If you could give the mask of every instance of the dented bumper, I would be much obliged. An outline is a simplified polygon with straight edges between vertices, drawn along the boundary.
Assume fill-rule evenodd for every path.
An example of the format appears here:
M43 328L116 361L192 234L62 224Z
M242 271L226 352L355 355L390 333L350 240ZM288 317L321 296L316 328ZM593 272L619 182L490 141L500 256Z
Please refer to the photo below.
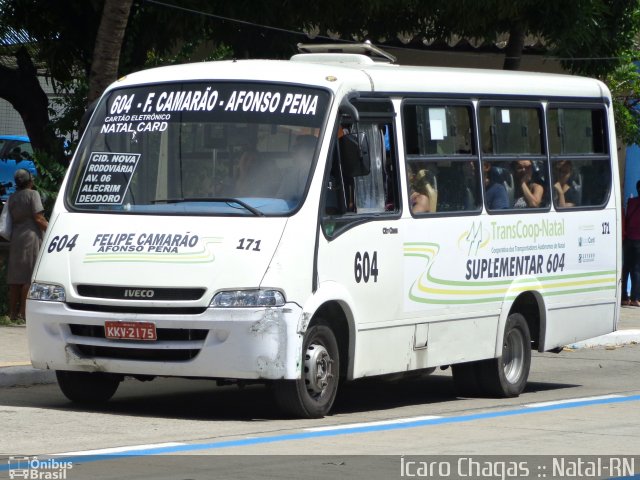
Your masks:
M97 371L135 375L169 376L238 379L296 379L300 377L300 365L302 342L301 328L305 323L300 307L292 303L278 308L210 308L198 315L174 315L167 309L168 314L126 314L72 309L63 303L29 300L27 306L28 325L27 330L32 363L36 368L58 370ZM104 322L108 321L153 322L159 337L157 341L113 340L104 338Z

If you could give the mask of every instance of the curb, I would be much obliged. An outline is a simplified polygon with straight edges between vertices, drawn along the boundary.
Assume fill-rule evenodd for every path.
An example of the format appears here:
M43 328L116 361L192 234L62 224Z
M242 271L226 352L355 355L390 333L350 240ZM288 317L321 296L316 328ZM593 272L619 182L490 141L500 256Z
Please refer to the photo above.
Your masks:
M632 344L636 344L640 343L640 329L626 329L616 331L609 334L597 337L572 344L566 346L572 349L603 347L614 347Z
M42 384L50 384L56 382L55 376L55 372L51 370L39 370L29 366L9 366L0 368L0 388L6 387L27 386Z

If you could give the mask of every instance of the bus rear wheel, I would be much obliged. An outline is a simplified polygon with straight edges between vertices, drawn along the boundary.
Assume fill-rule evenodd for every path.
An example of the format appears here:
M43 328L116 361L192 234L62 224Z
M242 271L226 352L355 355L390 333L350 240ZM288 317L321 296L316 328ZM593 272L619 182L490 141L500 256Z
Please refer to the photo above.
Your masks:
M334 402L338 389L340 365L339 360L339 350L335 336L331 328L323 323L316 323L307 330L304 338L302 360L302 379L278 381L274 386L274 392L276 401L283 412L289 415L300 418L320 418L328 414Z
M122 379L122 376L100 372L89 372L65 371L57 370L56 376L59 387L64 395L73 402L83 404L94 404L103 403L109 400L115 393Z
M528 325L523 315L514 312L508 317L505 327L501 357L482 361L478 363L478 369L483 390L490 395L498 397L517 397L526 387L530 369L531 357L531 340Z

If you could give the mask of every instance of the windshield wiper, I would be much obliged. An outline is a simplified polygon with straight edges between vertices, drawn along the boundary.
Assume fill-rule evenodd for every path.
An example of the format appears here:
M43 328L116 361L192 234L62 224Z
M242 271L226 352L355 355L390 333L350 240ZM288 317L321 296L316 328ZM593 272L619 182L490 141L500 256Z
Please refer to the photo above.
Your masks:
M235 203L241 206L256 216L264 216L264 213L254 207L239 199L231 197L188 197L186 198L178 198L156 199L150 202L154 204L159 203L171 203L194 202L212 202Z

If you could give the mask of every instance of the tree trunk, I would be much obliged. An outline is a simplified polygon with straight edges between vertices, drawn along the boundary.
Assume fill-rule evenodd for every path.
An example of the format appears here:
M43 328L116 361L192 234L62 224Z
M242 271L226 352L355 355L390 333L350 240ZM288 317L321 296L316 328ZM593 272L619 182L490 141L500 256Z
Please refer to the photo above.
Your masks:
M89 90L87 104L99 97L107 86L117 79L120 53L125 32L133 0L105 0L103 12L97 33L89 79Z
M505 51L505 58L503 66L503 70L519 70L521 61L522 53L524 47L525 31L523 21L517 20L512 25L509 34L509 39Z
M0 65L0 97L8 101L20 115L34 150L44 152L50 157L62 164L64 160L63 145L57 138L50 124L48 111L49 99L39 83L36 69L26 49L22 46L16 53L17 69L8 68Z

